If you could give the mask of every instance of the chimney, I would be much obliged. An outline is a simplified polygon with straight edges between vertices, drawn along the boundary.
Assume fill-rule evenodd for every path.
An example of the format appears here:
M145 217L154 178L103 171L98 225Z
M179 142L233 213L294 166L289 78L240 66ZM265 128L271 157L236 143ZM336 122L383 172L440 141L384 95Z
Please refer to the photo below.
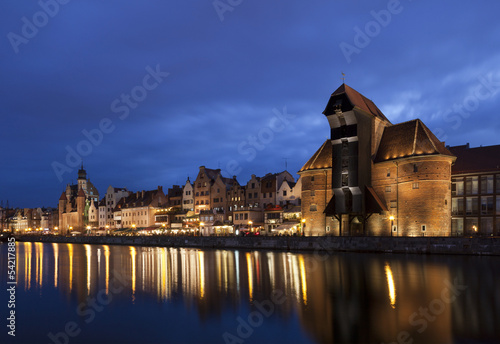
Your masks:
M144 198L144 190L142 190L141 197Z

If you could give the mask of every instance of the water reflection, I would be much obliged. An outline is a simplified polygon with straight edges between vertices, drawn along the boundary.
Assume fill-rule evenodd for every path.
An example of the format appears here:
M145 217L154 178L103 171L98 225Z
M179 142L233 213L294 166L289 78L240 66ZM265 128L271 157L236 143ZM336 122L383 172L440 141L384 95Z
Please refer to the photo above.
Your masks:
M158 303L183 301L186 309L194 308L201 322L211 321L224 313L235 315L255 308L255 304L269 299L274 290L282 291L286 297L286 302L276 307L274 315L285 323L295 318L301 323L301 330L314 342L323 343L362 342L397 342L400 335L405 333L416 342L434 342L447 343L465 340L498 340L500 335L497 325L500 315L500 289L494 287L500 283L500 276L496 273L500 257L441 257L352 254L325 255L279 252L216 250L203 250L176 248L130 247L99 245L45 244L18 243L17 265L19 282L25 290L41 291L43 287L52 287L83 302L100 291L108 295L118 283L124 286L123 301L139 304L152 296Z
M395 289L393 276L391 268L389 263L387 261L385 265L385 270L389 292L390 303L393 309L394 308L395 310L396 300L396 293Z

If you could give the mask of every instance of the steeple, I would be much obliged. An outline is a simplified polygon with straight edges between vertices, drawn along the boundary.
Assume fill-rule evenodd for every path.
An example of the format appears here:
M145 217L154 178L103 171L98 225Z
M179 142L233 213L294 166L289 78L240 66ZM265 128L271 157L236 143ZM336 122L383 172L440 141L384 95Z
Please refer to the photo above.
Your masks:
M82 160L81 168L78 172L78 179L87 179L86 172L83 166L83 162Z

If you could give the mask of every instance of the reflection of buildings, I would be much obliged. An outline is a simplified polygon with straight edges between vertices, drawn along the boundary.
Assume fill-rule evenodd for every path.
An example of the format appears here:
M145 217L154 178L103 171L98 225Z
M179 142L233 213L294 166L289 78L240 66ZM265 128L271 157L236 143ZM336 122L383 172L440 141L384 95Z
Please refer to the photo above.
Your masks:
M157 303L170 302L183 302L186 309L195 309L201 321L212 324L215 319L244 315L256 310L256 303L269 300L273 291L284 292L285 302L275 306L268 320L274 324L298 317L303 331L316 343L336 343L395 342L402 331L406 331L415 342L435 342L446 343L466 338L472 341L493 341L500 338L500 331L496 326L500 311L500 296L496 287L500 282L500 277L496 273L496 257L450 257L394 256L363 254L330 254L326 253L300 254L287 252L204 250L157 247L24 243L18 243L17 258L18 289L56 288L68 297L82 302L98 293L112 294L113 302L125 302L140 303L153 296ZM449 288L449 284L467 286L457 294ZM113 291L119 285L125 289L119 292ZM422 311L430 312L426 321Z

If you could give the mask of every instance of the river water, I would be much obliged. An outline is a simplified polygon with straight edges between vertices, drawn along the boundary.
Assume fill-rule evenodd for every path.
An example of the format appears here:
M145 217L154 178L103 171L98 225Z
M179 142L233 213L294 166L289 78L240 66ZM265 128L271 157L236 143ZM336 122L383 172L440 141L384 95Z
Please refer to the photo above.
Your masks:
M1 276L0 307L2 321L0 343L328 343L500 343L500 257L400 255L323 252L300 253L234 250L208 250L154 247L36 243L16 243L15 257L17 282L14 295L10 292L7 244L0 244ZM11 310L15 310L15 331L8 327ZM8 308L13 302L16 308Z

